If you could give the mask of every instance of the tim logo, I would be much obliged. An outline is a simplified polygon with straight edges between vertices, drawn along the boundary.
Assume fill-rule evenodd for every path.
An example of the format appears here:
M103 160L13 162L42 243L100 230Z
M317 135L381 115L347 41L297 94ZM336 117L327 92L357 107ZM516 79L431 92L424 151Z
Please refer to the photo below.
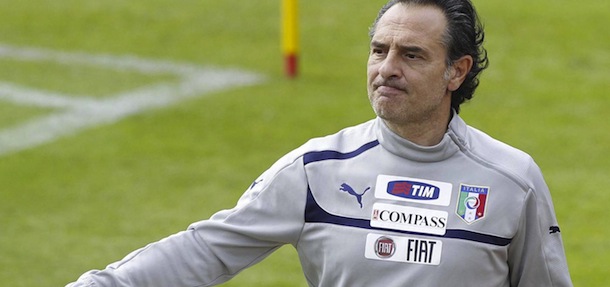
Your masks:
M439 198L440 194L440 188L436 186L425 183L418 182L412 181L390 181L387 186L387 192L388 194L400 197L417 200L434 200Z
M357 193L352 187L345 183L343 183L339 189L341 191L347 192L349 194L355 197L359 204L361 209L363 206L362 201L362 197L370 188L371 187L367 187L362 193Z

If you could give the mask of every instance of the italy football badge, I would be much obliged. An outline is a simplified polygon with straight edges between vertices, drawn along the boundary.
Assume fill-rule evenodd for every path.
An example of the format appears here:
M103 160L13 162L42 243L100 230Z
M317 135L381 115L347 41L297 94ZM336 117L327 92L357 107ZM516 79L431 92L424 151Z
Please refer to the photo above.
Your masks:
M476 221L481 219L485 216L487 199L489 192L490 188L488 187L461 184L460 187L459 197L458 199L456 211L457 215L461 217L466 223L470 224Z

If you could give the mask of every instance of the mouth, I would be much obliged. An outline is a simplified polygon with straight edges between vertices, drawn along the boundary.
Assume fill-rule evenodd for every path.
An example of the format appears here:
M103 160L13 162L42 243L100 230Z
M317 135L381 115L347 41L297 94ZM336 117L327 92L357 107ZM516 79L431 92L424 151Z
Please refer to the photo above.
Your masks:
M393 95L406 92L406 89L397 85L385 84L380 84L378 85L374 85L374 90L379 94L382 96L386 96Z
M400 88L392 86L382 85L380 86L378 86L375 90L382 94L385 93L396 93L402 91Z

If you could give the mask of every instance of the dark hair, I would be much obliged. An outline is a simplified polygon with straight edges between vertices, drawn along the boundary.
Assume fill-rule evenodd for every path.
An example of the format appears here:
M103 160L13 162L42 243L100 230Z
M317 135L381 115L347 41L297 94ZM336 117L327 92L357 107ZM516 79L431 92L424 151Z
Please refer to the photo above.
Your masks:
M448 23L443 41L447 49L447 65L450 66L453 62L465 55L470 55L473 59L473 65L461 86L452 93L451 107L458 113L461 104L472 98L475 90L479 84L478 76L484 69L488 67L489 61L487 56L487 52L483 46L484 36L484 30L476 11L470 0L391 0L382 7L369 32L369 37L373 37L379 20L392 6L399 3L439 7L444 13Z

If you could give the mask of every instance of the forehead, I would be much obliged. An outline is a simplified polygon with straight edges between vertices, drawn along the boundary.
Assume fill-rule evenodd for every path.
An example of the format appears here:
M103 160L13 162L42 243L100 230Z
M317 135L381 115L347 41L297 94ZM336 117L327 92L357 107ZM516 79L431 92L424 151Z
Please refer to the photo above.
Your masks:
M447 25L447 20L442 10L434 6L407 4L398 3L391 7L378 21L373 37L373 41L389 41L410 42L414 41L419 42L427 42L441 44Z

